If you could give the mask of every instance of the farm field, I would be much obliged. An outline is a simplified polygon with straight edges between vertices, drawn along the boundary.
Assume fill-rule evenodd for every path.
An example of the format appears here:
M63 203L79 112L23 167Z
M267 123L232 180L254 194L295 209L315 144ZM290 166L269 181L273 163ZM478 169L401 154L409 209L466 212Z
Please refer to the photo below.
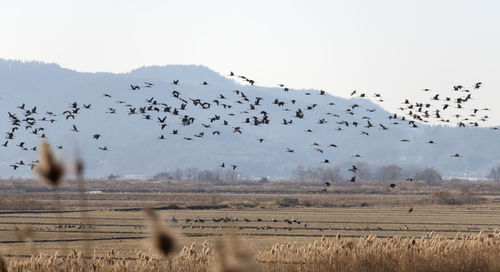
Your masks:
M12 271L83 271L83 263L89 261L95 271L291 271L364 271L377 263L376 271L385 271L389 268L396 268L401 271L419 271L421 263L429 263L428 269L470 271L482 266L482 271L496 271L500 266L496 257L500 252L500 190L495 182L446 181L440 186L401 182L392 190L387 182L363 181L355 185L335 183L324 193L320 182L273 181L265 184L224 184L213 186L208 190L202 183L146 180L86 180L83 192L73 180L69 180L56 190L49 190L36 180L4 180L0 186L0 253ZM158 226L175 240L174 251L165 257L158 253L155 239ZM233 261L228 269L216 268L225 258ZM146 207L153 209L155 217L145 211Z
M492 233L500 229L500 197L491 195L478 204L453 205L419 204L419 196L413 195L400 196L359 194L355 195L330 195L315 196L326 201L345 203L366 203L362 205L345 205L345 207L306 207L299 205L286 207L272 204L287 199L294 199L297 194L277 194L233 195L229 198L213 193L185 194L184 193L157 195L135 193L128 197L136 200L126 200L121 194L103 193L98 197L104 199L114 199L112 207L97 199L86 201L87 211L64 209L73 205L79 200L61 200L55 194L51 196L61 203L59 210L36 211L23 211L7 210L0 213L0 251L11 258L22 258L34 254L63 254L71 249L82 250L86 248L98 255L104 255L112 249L121 257L134 257L140 251L148 252L150 247L146 240L150 235L149 228L151 222L141 208L146 207L160 207L157 211L161 219L178 238L178 244L188 246L193 243L200 245L206 241L211 244L229 234L236 234L245 242L245 246L256 252L270 249L276 243L295 243L299 245L306 245L317 238L340 236L347 239L357 239L371 235L380 238L390 238L396 236L415 238L427 237L430 233L452 239L459 233L463 234ZM181 198L189 208L185 208L175 205L165 206L167 202L157 200L169 198L178 202ZM211 205L197 206L200 200L207 199ZM403 202L401 198L406 198L409 204L383 204ZM374 204L376 199L386 199L380 204ZM313 198L313 195L303 195L304 199ZM252 206L252 197L258 205ZM414 209L408 212L410 206ZM101 205L105 207L97 209Z

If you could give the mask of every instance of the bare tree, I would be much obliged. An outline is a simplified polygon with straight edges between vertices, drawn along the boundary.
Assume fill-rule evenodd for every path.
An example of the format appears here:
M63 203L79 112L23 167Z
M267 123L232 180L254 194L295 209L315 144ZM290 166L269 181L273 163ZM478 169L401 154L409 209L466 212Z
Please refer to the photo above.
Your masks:
M376 174L376 178L379 180L387 181L391 181L398 180L403 178L403 169L397 165L393 164L390 164L379 168Z
M361 179L368 180L373 178L373 173L372 173L370 165L366 162L361 162L356 164L357 169L356 173L359 179Z
M500 181L500 165L497 166L492 168L490 172L487 177L487 178L491 179L495 181Z
M304 166L300 165L299 165L292 171L292 176L296 179L301 180L305 180L307 175Z
M172 177L176 180L182 180L184 177L184 171L181 169L177 168L173 174L172 173Z
M196 168L188 168L184 170L185 175L185 179L186 178L190 180L197 180L198 176L198 174L199 170Z
M426 169L418 171L416 173L414 178L417 180L422 180L426 182L427 184L432 185L438 185L442 182L442 177L440 173L434 168L426 168Z
M238 180L238 174L236 171L228 169L223 170L219 169L216 171L219 172L220 178L224 181L231 181Z
M198 175L197 180L200 181L213 182L211 183L216 182L216 183L222 181L220 173L216 172L217 171L206 170L202 170L198 172Z
M308 180L309 181L315 180L316 181L322 181L326 182L327 181L331 182L335 181L342 180L342 176L340 174L340 168L336 167L308 167L307 169L302 166L298 166L292 173L293 177L298 180L304 181Z
M160 172L156 174L152 177L152 179L157 180L162 180L173 179L171 174L170 173L165 171L166 172Z
M321 172L322 170L321 177L322 181L338 181L343 179L343 178L340 173L340 171L341 171L339 167L329 167L327 168L322 168Z

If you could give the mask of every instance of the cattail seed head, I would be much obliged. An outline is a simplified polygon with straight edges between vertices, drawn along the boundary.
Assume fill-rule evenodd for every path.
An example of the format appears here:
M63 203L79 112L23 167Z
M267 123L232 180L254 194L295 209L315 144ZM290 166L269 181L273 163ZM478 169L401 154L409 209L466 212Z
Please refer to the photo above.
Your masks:
M83 176L84 166L83 160L79 157L78 157L75 162L74 165L75 175L76 173L77 177L81 177Z
M34 171L42 180L46 182L53 187L57 187L60 183L65 171L64 170L64 166L55 156L52 152L48 143L44 141L40 144L39 151L39 163L35 166Z
M7 263L1 254L0 255L0 272L5 272L9 271L7 269Z
M154 233L153 241L156 248L158 250L165 256L167 256L174 251L175 247L175 240L172 235L171 235L165 231L160 229L156 229Z
M167 256L174 252L176 248L176 244L175 237L167 230L165 226L161 225L159 217L155 211L148 208L143 210L150 218L153 222L153 231L152 242L155 249L160 253L165 256Z
M157 223L159 219L158 215L157 214L153 209L149 208L144 208L143 210L150 219L154 221L153 222Z

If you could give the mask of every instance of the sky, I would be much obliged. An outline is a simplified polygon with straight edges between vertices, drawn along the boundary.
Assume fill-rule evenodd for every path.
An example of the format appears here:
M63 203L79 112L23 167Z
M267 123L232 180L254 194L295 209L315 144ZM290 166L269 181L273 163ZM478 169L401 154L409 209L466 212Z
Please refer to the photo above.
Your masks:
M427 88L446 94L458 83L470 88L476 82L483 81L483 88L473 95L473 106L480 108L487 107L493 110L486 113L491 119L489 125L500 125L500 107L496 110L494 102L499 100L500 42L500 1L494 1L427 0L411 1L370 0L330 1L255 0L249 1L162 1L146 0L140 1L122 0L50 1L0 0L0 58L51 62L77 71L94 72L127 72L142 66L176 64L190 64L203 65L225 75L231 71L254 79L258 85L271 86L282 83L292 88L308 88L321 89L339 96L348 97L352 90L369 93L381 92L385 99L381 106L392 111L396 110L405 98L415 101L425 101L430 97L421 90Z

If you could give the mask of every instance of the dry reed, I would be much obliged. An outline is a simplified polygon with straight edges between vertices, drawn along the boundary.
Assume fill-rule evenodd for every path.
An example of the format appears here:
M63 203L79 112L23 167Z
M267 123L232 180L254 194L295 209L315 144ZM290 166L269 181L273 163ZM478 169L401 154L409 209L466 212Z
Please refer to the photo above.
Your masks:
M396 237L392 238L378 238L370 236L357 240L345 239L340 237L329 239L322 238L308 245L300 246L293 244L276 244L269 250L260 252L250 259L246 254L239 256L237 244L218 245L214 248L206 242L199 248L194 244L181 250L177 255L164 258L146 253L138 253L135 258L118 257L117 253L111 251L103 257L93 256L88 263L91 271L236 271L251 271L259 269L263 271L399 271L407 272L426 271L500 271L500 232L486 234L480 233L475 235L459 234L452 240L430 234L420 239ZM83 271L80 252L72 251L65 257L41 256L10 263L10 271ZM230 267L226 261L230 258L235 258ZM243 265L250 261L253 265Z
M377 238L373 236L364 237L358 240L341 239L339 235L337 239L322 239L306 246L298 247L293 244L275 244L271 250L260 253L259 259L265 262L277 264L275 271L399 271L407 272L432 271L500 271L500 233L486 234L480 233L476 235L459 234L452 240L431 234L420 239L396 237L390 238Z

